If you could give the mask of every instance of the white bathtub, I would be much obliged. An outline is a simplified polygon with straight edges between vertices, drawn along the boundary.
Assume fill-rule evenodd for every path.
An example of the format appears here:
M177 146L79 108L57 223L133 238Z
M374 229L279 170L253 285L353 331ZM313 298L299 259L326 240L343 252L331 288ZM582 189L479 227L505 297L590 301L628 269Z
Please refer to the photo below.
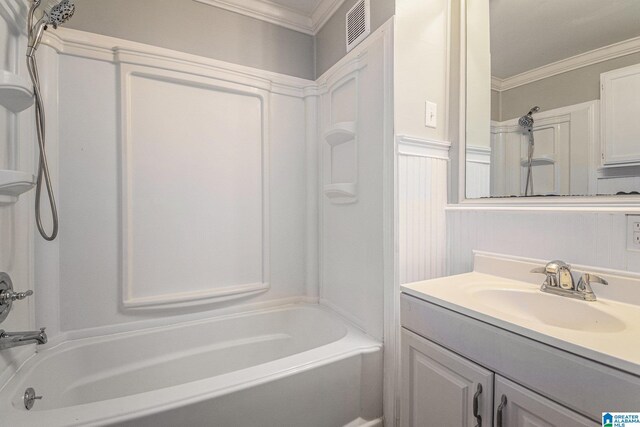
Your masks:
M382 345L347 324L333 313L318 306L297 305L210 320L67 342L43 351L29 359L0 391L0 426L53 426L98 425L141 426L305 426L381 425L382 407ZM25 409L21 397L28 386L45 398L36 402L31 412Z

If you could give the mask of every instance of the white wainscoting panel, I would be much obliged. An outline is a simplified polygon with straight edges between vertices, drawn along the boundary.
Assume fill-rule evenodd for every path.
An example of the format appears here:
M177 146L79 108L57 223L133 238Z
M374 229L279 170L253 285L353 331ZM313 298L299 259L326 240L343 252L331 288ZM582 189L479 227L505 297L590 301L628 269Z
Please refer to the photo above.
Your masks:
M472 250L478 250L546 260L560 259L570 263L607 268L640 272L640 251L627 250L627 221L625 213L619 212L536 210L450 208L447 212L448 244L448 269L450 274L457 274L471 271L473 267Z
M399 278L401 284L443 276L446 272L446 228L444 208L447 202L448 152L450 144L437 141L434 142L399 136L398 141L399 157L398 161L399 269Z
M268 287L267 264L269 243L265 231L268 226L268 152L265 110L268 93L184 73L126 64L121 67L123 159L123 303L125 308L204 302L264 290Z
M466 197L470 199L488 197L491 195L491 147L468 146L466 153Z

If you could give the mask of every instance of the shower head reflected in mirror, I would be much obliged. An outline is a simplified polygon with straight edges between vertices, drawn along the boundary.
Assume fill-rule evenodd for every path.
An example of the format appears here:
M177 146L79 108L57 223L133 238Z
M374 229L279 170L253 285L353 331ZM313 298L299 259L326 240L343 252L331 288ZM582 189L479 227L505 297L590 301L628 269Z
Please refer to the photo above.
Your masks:
M534 122L532 115L540 110L540 106L534 106L526 115L521 117L518 122L519 125L527 130L531 130L533 126Z

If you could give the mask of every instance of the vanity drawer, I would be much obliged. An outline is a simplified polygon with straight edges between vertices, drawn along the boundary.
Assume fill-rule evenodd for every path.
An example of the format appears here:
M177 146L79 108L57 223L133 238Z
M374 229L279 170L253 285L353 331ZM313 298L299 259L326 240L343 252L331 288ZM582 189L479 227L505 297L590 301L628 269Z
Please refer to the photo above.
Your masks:
M403 327L461 355L503 376L594 420L600 420L602 412L640 411L640 378L508 331L408 295L403 294L401 298L401 322Z

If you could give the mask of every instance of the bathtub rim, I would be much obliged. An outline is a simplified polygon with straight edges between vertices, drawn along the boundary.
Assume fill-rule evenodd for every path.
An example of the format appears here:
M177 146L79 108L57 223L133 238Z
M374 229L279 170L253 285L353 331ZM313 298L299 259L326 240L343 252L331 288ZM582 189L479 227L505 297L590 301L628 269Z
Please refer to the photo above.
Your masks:
M295 309L319 310L339 320L347 332L339 339L317 347L242 369L211 377L131 395L77 405L30 412L16 408L16 398L25 380L17 377L26 369L37 366L28 363L39 355L35 354L25 361L20 367L0 389L0 397L5 394L7 399L0 399L0 408L7 416L8 420L23 421L28 417L36 423L55 416L57 421L66 425L100 425L104 423L118 423L158 412L198 403L227 394L236 392L327 365L352 357L382 352L383 344L379 341L370 337L333 310L320 304L297 303L224 315L211 318L186 321L170 326L175 330L196 324L211 323L236 318ZM160 330L167 330L166 325L99 336L82 338L61 342L38 353L43 356L54 356L60 351L69 351L86 345L145 334ZM85 417L80 421L75 420L75 413L99 415ZM67 410L76 407L76 412Z

